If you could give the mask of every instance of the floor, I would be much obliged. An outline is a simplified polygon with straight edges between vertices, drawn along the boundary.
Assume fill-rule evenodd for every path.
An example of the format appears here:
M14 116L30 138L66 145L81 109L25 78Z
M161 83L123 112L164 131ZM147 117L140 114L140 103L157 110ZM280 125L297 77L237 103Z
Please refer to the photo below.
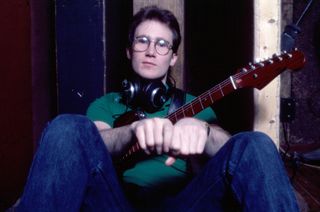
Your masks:
M300 208L302 212L320 212L320 166L308 165L295 160L294 160L288 156L284 158L285 165L294 187L296 193ZM292 149L288 154L293 155L292 153L298 151L298 152L305 151L302 147L297 146L289 149Z

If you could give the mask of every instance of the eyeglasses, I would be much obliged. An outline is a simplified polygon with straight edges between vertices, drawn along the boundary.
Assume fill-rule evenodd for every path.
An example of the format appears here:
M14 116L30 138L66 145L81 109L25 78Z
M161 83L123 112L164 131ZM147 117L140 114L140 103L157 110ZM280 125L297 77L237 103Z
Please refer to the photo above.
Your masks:
M151 40L149 37L145 36L139 36L134 39L132 47L134 51L138 52L142 52L146 51L149 47L151 42L154 42L154 46L156 51L159 55L167 55L172 48L172 45L167 41L163 39L161 39Z

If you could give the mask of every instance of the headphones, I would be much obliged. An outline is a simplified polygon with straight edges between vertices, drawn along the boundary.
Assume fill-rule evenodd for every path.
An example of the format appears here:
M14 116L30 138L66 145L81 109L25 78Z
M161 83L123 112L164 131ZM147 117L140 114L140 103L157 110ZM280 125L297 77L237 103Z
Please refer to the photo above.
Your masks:
M169 96L168 88L164 85L160 79L145 79L139 76L134 76L130 79L126 79L122 81L122 99L126 105L129 105L136 109L140 108L148 112L154 112L162 107L164 103L168 100Z

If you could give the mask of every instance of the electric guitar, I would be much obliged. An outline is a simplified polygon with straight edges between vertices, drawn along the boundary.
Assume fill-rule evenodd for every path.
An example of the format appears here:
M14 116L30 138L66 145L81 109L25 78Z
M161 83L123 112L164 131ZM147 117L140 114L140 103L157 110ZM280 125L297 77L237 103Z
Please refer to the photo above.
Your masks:
M186 117L191 117L205 109L225 96L239 89L248 87L255 88L260 90L286 69L296 70L302 68L305 62L304 54L296 49L289 53L285 52L279 55L275 55L271 58L260 62L252 63L238 70L237 73L231 76L217 85L208 90L197 97L190 102L179 108L174 112L166 116L173 124L180 119ZM117 119L114 124L115 127L126 125L146 117L142 112L135 111L131 111L124 114ZM122 161L140 149L138 143L135 143L123 157Z

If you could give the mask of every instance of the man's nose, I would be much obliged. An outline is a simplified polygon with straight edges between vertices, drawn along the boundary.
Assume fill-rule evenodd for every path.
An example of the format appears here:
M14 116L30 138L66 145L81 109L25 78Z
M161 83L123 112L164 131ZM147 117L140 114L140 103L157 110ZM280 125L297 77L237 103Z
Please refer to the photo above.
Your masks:
M150 44L148 48L147 49L146 54L150 56L155 56L156 52L156 51L155 47L154 42L150 42Z

